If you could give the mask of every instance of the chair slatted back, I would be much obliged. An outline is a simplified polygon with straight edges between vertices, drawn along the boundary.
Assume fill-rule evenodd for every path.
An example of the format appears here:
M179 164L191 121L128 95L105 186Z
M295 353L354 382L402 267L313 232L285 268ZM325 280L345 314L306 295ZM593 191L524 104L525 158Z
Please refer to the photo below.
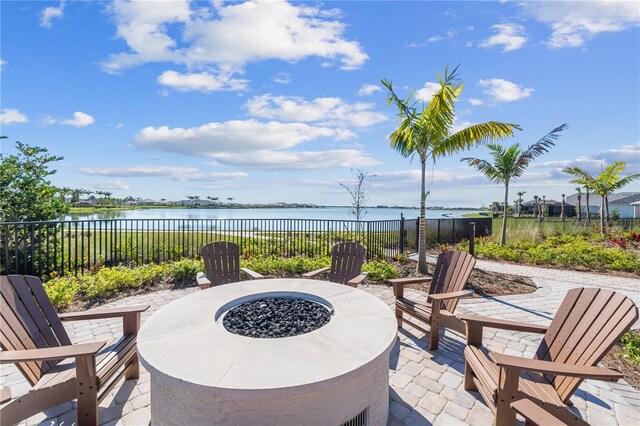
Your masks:
M577 288L569 291L558 310L535 355L536 359L565 363L581 366L596 366L624 333L629 330L638 318L638 309L631 299L615 291L596 288ZM555 387L563 401L568 400L580 384L582 379L550 374L545 376Z
M39 278L31 276L11 275L0 277L0 345L3 350L22 350L55 347L72 344L69 337L51 303ZM45 373L56 365L59 361L52 360L48 361L23 362L16 365L31 385L35 385L41 377Z
M462 291L476 263L476 259L472 255L467 252L457 251L447 251L439 254L434 271L429 294L449 293ZM442 302L442 308L453 313L458 303L459 299L455 298Z
M366 250L363 246L355 242L344 242L334 245L332 252L332 258L330 270L330 281L342 284L348 284L348 281L356 277L361 273L361 269L364 262Z
M202 255L205 266L205 274L210 281L212 286L232 283L240 281L240 249L238 245L230 242L222 241L208 243L202 249Z

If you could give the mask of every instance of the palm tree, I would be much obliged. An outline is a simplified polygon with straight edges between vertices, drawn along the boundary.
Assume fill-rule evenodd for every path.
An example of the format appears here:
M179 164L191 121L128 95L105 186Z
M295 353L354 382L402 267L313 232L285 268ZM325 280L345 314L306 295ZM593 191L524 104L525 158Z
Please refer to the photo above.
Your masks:
M607 166L596 178L584 170L576 166L564 168L563 172L575 177L569 182L574 183L581 183L585 185L588 194L590 189L594 190L601 198L600 219L600 230L603 235L605 231L605 218L609 217L608 208L608 195L620 189L635 180L640 179L640 174L635 174L624 177L619 177L626 167L626 162L616 161Z
M581 200L582 196L581 187L576 187L577 195L577 221L580 222L581 222L582 217L581 208Z
M400 99L394 91L391 81L381 80L388 93L387 105L394 104L398 109L399 127L390 135L390 146L404 157L418 156L421 164L421 181L418 262L417 268L420 273L427 274L426 249L426 225L425 210L427 193L426 184L426 163L428 159L435 163L436 159L491 141L503 140L513 135L514 129L521 130L518 125L493 121L470 126L452 134L452 128L455 117L455 104L463 88L456 73L458 66L450 72L447 66L443 78L437 73L440 88L420 112L416 107L416 102L412 101L413 92L405 99Z
M505 188L502 228L500 242L502 246L506 241L507 210L509 186L510 182L522 176L527 167L533 159L545 153L555 145L555 141L559 136L560 132L568 126L564 124L556 128L525 150L522 149L519 144L514 144L508 147L504 147L496 144L491 144L487 145L493 158L492 163L486 160L470 157L461 159L461 161L467 161L469 165L485 175L493 182L503 184Z
M518 197L517 204L517 214L516 212L517 217L520 217L521 213L522 200L522 196L527 192L525 191L520 191L518 192L517 193Z
M565 215L565 193L561 194L562 198L561 205L561 209L560 216L563 221L564 221Z
M539 214L539 197L536 195L534 195L534 203L535 207L534 216L536 218L538 218Z
M546 195L543 195L542 198L542 202L540 212L540 221L542 221L546 212Z

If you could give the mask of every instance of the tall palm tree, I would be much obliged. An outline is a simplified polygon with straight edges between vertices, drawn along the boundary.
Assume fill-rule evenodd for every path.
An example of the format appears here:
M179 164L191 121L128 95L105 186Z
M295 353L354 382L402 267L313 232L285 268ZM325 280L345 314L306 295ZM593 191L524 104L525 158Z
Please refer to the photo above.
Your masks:
M520 191L518 192L517 193L518 197L517 206L517 212L516 214L519 218L521 214L522 199L522 196L527 192L525 191Z
M640 174L636 174L620 177L620 174L626 169L626 162L616 161L605 167L598 176L594 176L578 166L568 167L562 171L574 177L570 182L573 183L582 183L587 189L587 194L590 189L594 190L601 198L600 219L600 233L605 234L605 220L608 216L608 195L620 189L635 180L640 179Z
M582 196L581 187L576 187L577 195L577 218L578 222L581 222L582 217L581 208L581 200Z
M533 196L535 208L534 213L534 217L537 218L538 218L539 214L539 197L536 195Z
M547 212L546 211L546 195L543 195L542 198L542 202L540 212L540 221L542 221L544 217L544 216Z
M436 73L440 87L429 102L419 112L413 99L413 91L406 100L399 98L394 91L391 81L381 80L388 93L387 105L394 104L398 109L399 127L390 135L390 145L404 157L418 156L421 164L421 181L418 262L418 272L427 274L426 249L426 225L425 210L427 193L426 182L426 164L428 159L435 163L436 159L492 141L502 140L513 135L514 129L521 130L518 125L493 121L473 125L453 133L452 129L455 118L455 104L463 88L456 73L458 66L450 72L447 66L443 77Z
M561 194L562 199L561 204L561 209L560 216L563 221L564 221L565 217L565 193Z
M505 188L502 228L500 242L502 246L506 241L507 210L509 187L510 182L522 176L522 175L533 159L545 153L555 145L555 140L559 137L559 133L566 129L567 124L557 127L547 134L541 139L524 150L517 143L507 147L495 144L491 144L487 145L493 158L492 163L486 160L470 157L464 158L460 161L466 161L469 165L485 175L493 182L503 184Z

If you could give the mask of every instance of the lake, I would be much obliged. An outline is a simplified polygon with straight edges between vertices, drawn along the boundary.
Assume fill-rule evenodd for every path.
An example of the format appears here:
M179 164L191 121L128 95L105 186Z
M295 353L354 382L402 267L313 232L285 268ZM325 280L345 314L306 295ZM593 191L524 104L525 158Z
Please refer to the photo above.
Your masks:
M122 219L313 219L336 220L354 220L349 207L323 207L321 208L262 208L258 209L200 208L170 209L165 208L129 210L109 210L88 214L70 214L64 216L64 220ZM399 220L402 213L406 219L419 217L419 209L385 208L367 208L367 213L363 220ZM479 212L474 210L426 210L427 218L458 217L466 214Z

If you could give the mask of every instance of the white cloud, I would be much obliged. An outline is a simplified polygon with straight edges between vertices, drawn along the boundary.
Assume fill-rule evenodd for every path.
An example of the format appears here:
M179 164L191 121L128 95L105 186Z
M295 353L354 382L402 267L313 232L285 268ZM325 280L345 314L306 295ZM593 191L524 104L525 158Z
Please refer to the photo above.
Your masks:
M436 42L453 38L457 33L457 31L453 29L449 29L451 30L446 31L445 35L439 35L433 36L427 39L427 43L432 43Z
M67 125L80 128L81 127L85 127L90 125L94 123L95 119L90 115L80 111L76 111L78 112L74 112L73 117L69 119L59 121L60 124Z
M440 90L441 86L439 83L433 82L426 82L423 88L420 89L415 92L415 97L416 99L427 103L431 101L434 95Z
M12 108L2 108L0 115L0 123L3 124L21 123L25 123L29 121L27 116L16 109Z
M519 3L524 10L536 20L550 25L552 33L547 42L548 46L552 48L581 47L587 40L600 33L607 32L617 32L640 25L640 8L637 1L563 1L543 2L525 2Z
M274 96L270 94L260 95L248 100L245 106L251 116L270 119L277 119L286 121L307 122L315 122L321 125L347 127L365 127L388 120L386 115L371 110L375 105L371 103L348 103L342 99L333 97L318 98L308 101L300 97Z
M492 97L495 101L502 102L511 102L528 97L533 93L534 89L532 88L526 88L522 86L506 80L494 78L495 79L480 80L478 83L479 86L487 89L483 92Z
M223 164L253 169L279 170L280 171L337 168L370 167L381 163L360 150L350 149L343 150L312 151L292 152L267 150L240 154L236 153L223 153L215 156L217 162Z
M297 6L281 1L230 3L214 2L206 6L197 3L198 8L192 8L188 0L144 2L116 1L111 8L117 27L117 36L125 40L130 51L111 55L103 65L103 69L108 72L119 72L127 68L150 62L171 62L185 65L194 76L206 71L209 75L204 86L207 90L241 90L247 82L216 86L221 79L228 83L234 82L233 75L242 73L245 65L251 62L276 59L293 62L309 57L320 57L331 63L338 62L343 70L360 68L368 58L358 42L348 40L344 37L345 25L337 20L341 16L337 9L325 10L304 4ZM199 88L203 83L196 83Z
M554 169L554 173L559 174L559 178L566 180L568 176L560 172L563 168L575 166L583 168L588 172L596 174L600 172L602 168L616 161L622 161L627 163L625 173L626 174L640 173L640 144L628 144L616 148L612 148L590 155L584 156L580 156L574 159L545 161L532 163L532 167L537 168L550 168Z
M57 19L61 19L64 15L65 1L61 0L58 7L47 7L41 11L40 26L47 28L51 28L52 20Z
M468 101L474 106L479 106L484 104L484 101L480 99L476 98L472 98Z
M505 52L517 50L523 47L527 40L524 26L518 24L508 23L500 24L494 25L490 28L496 30L497 34L490 37L479 44L480 47L487 48L498 46L503 46L503 52Z
M131 189L129 185L121 180L117 179L113 179L115 180L95 181L89 182L89 185L98 190L126 190Z
M95 168L97 167L81 167L79 170L82 174L91 175L117 177L165 177L179 181L200 181L223 180L231 180L243 178L249 175L243 172L202 172L198 168L192 167L152 165L139 165L141 166Z
M364 84L357 92L358 96L368 96L373 94L373 93L381 91L382 89L380 86L372 84Z
M291 74L285 72L281 72L271 79L276 83L281 84L288 84L292 81L292 77Z
M8 62L3 60L0 57L0 71L2 71L5 65L7 65Z
M232 91L241 90L246 90L249 81L244 79L237 79L232 77L233 72L222 72L218 70L214 75L208 72L196 73L181 73L174 71L164 71L158 78L158 82L163 85L179 91L193 91L208 92L228 90Z
M147 127L139 131L135 137L137 145L143 148L196 156L212 157L222 152L248 152L259 150L292 148L298 144L325 137L332 137L338 139L346 139L354 136L352 132L325 127L315 127L302 123L260 122L255 120L237 121L215 122L192 128Z

